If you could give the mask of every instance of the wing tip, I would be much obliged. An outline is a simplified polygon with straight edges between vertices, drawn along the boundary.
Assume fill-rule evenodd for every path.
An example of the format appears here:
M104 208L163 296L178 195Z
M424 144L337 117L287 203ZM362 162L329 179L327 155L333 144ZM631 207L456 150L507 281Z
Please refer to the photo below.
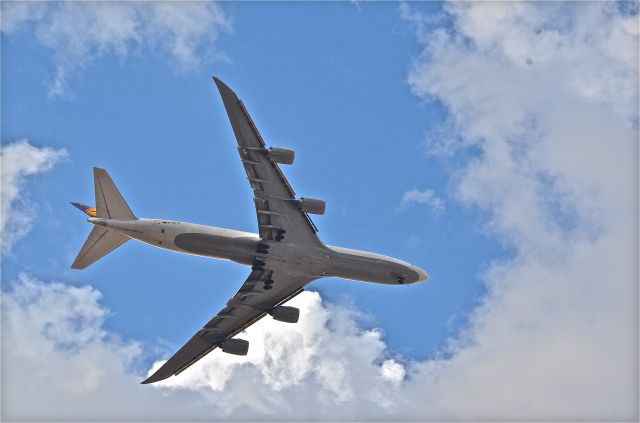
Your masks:
M233 97L237 97L237 96L233 90L221 80L217 77L215 76L211 76L214 81L219 91L224 98L224 94L225 95Z
M157 373L159 372L156 372L146 379L140 382L140 384L149 384L161 381L162 380L166 379L173 375L162 376Z
M226 87L226 85L222 80L215 76L212 76L212 78L215 83L218 87L218 88L225 87Z

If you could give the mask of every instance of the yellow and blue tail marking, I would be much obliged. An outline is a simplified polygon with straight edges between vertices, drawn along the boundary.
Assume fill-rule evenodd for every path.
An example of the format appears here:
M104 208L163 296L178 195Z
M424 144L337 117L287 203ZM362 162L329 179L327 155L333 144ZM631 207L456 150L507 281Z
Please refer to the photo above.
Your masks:
M89 216L94 217L96 217L96 208L92 207L79 203L71 202L72 206L73 205L85 213Z

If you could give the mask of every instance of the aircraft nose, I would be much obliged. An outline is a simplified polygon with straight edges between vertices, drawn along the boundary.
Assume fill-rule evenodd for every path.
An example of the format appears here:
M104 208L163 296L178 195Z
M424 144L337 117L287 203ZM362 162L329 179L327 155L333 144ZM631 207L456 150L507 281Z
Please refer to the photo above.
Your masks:
M418 278L416 282L419 282L427 280L429 277L428 273L422 269L416 266L413 266L413 270L418 274Z

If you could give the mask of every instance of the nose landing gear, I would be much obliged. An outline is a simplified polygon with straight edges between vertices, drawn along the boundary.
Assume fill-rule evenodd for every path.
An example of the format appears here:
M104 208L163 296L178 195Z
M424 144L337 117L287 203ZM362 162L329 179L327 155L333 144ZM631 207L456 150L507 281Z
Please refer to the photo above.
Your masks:
M399 284L404 284L406 276L406 275L401 273L401 274L398 275L398 279L397 279Z

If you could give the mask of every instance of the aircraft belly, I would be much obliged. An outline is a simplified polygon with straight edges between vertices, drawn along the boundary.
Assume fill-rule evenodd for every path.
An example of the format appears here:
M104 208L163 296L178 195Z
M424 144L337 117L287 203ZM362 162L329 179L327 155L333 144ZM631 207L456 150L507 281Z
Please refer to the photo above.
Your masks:
M242 237L232 237L202 233L182 233L174 237L173 244L180 250L193 254L210 257L231 260L246 265L251 265L256 255L255 251L259 242L256 238Z

